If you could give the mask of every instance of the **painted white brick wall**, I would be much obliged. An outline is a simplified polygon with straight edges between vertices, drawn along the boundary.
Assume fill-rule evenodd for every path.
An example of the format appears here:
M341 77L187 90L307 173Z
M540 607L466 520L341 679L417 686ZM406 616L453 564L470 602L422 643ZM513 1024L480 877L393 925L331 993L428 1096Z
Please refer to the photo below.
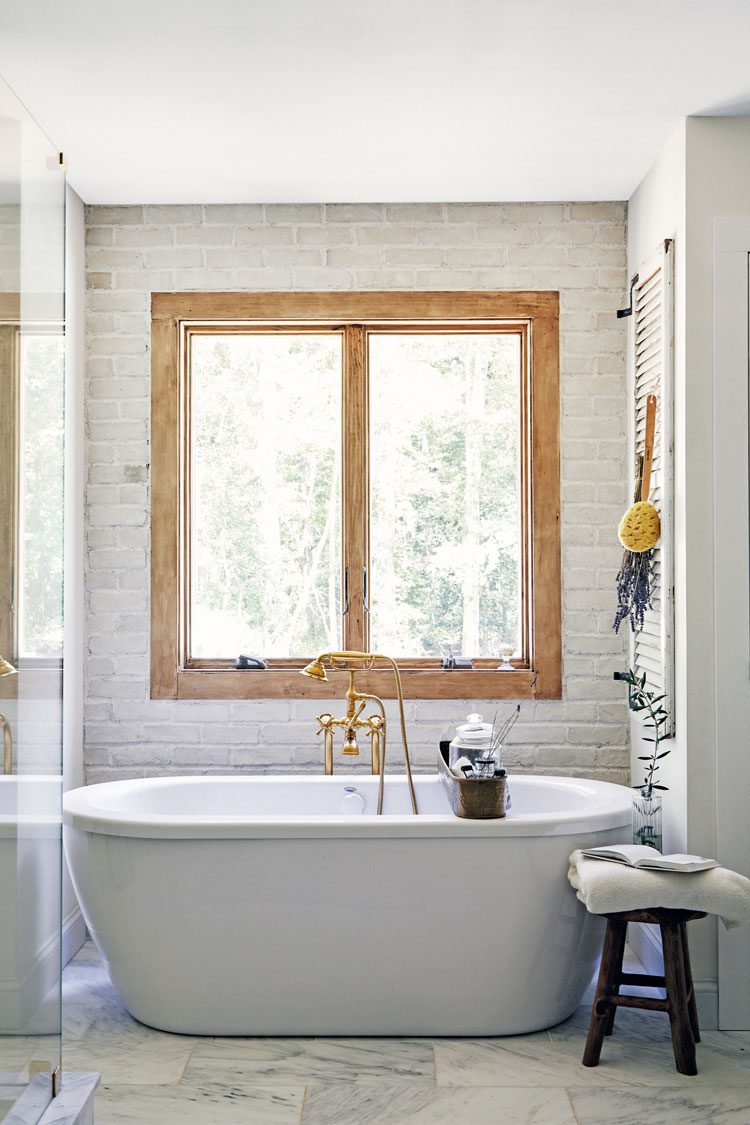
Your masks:
M628 780L627 715L622 692L611 676L625 661L626 641L613 635L614 579L620 556L615 530L626 501L625 331L614 315L625 295L625 204L616 203L518 204L381 204L95 207L87 208L87 639L85 756L88 781L176 772L320 770L323 750L314 737L313 717L322 706L314 701L187 702L149 700L149 297L153 290L482 289L559 289L561 294L562 510L564 641L564 699L525 705L505 758L512 769ZM492 714L495 704L424 700L406 704L416 768L432 769L436 745L451 720L474 708Z

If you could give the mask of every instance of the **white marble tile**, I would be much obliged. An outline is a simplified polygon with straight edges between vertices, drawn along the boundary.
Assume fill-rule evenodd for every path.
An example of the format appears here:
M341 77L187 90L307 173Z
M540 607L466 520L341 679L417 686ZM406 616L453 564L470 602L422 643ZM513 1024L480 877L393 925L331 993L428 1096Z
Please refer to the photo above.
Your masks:
M3 1098L5 1097L0 1096L0 1121L3 1121L6 1117L8 1113L12 1108L14 1104L14 1100Z
M598 1069L592 1070L580 1066L580 1053L577 1059L564 1051L561 1045L553 1044L546 1031L523 1036L473 1040L469 1039L435 1041L436 1078L438 1086L559 1087L570 1084L585 1085L606 1085ZM631 1081L629 1076L614 1081Z
M302 1118L302 1125L425 1125L518 1125L576 1125L570 1102L563 1089L497 1089L437 1088L420 1084L347 1085L340 1083L332 1086L312 1086L308 1088Z
M50 1103L42 1117L40 1125L84 1125L84 1122L93 1122L93 1110L94 1094L99 1082L99 1075L94 1073L63 1072L60 1092Z
M87 942L65 968L62 975L63 1033L65 1041L70 1042L81 1037L106 1005L124 1011L122 1004L97 951L92 942Z
M103 982L78 976L69 976L66 972L63 977L63 1035L67 1043L79 1038L88 1030L96 1017L106 1009L122 1009L122 1004L110 981Z
M93 941L88 939L81 947L69 963L69 965L89 963L98 966L102 966L102 959L100 954Z
M0 1072L3 1076L3 1081L20 1082L25 1085L28 1081L28 1071L31 1060L48 1060L56 1064L59 1059L60 1049L60 1036L8 1035L0 1037Z
M64 1044L63 1055L64 1069L78 1071L99 1071L103 1082L123 1084L166 1084L179 1082L183 1075L191 1052L197 1042L195 1038L159 1032L139 1023L127 1014L121 1006L105 1005L82 1036L70 1043Z
M705 1032L696 1048L697 1076L685 1076L678 1073L675 1065L668 1019L664 1017L658 1031L646 1022L639 1036L632 1025L627 1036L620 1033L616 1023L613 1035L605 1039L599 1066L593 1069L603 1075L612 1074L616 1081L631 1080L633 1084L654 1087L684 1088L697 1085L747 1089L750 1095L750 1046L745 1038L718 1032ZM572 1063L581 1058L584 1042L583 1037L580 1041L568 1040L558 1046L569 1055ZM581 1081L578 1085L589 1085L591 1082Z
M630 1042L671 1043L671 1038L669 1017L665 1014L634 1009L620 1008L617 1013L612 1041L626 1040ZM590 1021L590 1009L582 1006L574 1015L564 1022L549 1029L550 1039L555 1042L575 1041L581 1043L581 1052L586 1038ZM610 1041L608 1037L605 1041L605 1049Z
M51 1097L51 1086L50 1075L39 1073L28 1084L4 1117L5 1125L28 1125L32 1122L39 1122L45 1110L49 1106Z
M186 1075L188 1082L220 1069L225 1073L240 1073L254 1083L283 1083L324 1084L337 1082L360 1083L393 1082L397 1080L434 1082L434 1068L432 1042L422 1039L374 1039L362 1038L328 1039L286 1039L257 1038L253 1039L215 1039L201 1040L193 1054Z
M590 1014L590 1000L571 1019L548 1032L509 1038L435 1041L422 1039L194 1038L167 1034L142 1026L125 1011L93 946L88 944L65 971L68 1004L63 1061L66 1069L101 1070L105 1085L97 1098L96 1125L299 1125L301 1112L304 1125L491 1125L573 1125L576 1119L563 1087L571 1090L580 1125L630 1125L643 1119L651 1125L750 1125L750 1034L707 1032L698 1048L699 1076L688 1079L675 1071L667 1017L624 1009L618 1013L614 1037L606 1039L599 1068L583 1068L581 1060ZM38 1038L13 1043L14 1061L38 1047Z
M625 1093L621 1088L603 1089L572 1088L568 1090L579 1125L631 1125L635 1122L646 1122L650 1125L747 1125L750 1120L750 1098L745 1090L725 1089L707 1086L697 1086L691 1089L634 1089Z
M208 1083L202 1084L182 1083L178 1086L135 1086L101 1085L95 1100L95 1125L298 1125L304 1096L304 1086L254 1087L240 1082L234 1084Z
M692 1084L750 1089L750 1047L744 1039L713 1032L706 1033L697 1050L698 1077L683 1076L676 1071L667 1021L666 1029L659 1026L658 1015L651 1022L644 1013L638 1013L646 1021L637 1034L633 1025L629 1034L618 1034L617 1023L613 1035L605 1040L599 1065L593 1068L584 1067L581 1062L585 1041L585 1022L580 1020L578 1035L570 1028L568 1034L556 1032L501 1039L437 1041L435 1045L437 1085L496 1086L565 1086L598 1087L616 1085L680 1088Z

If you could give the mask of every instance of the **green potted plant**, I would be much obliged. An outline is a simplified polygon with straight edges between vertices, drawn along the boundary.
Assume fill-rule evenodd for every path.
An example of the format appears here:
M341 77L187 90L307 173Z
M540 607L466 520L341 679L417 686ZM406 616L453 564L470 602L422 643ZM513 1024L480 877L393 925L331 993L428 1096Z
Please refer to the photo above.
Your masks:
M647 712L643 726L652 733L644 736L643 740L653 744L651 753L638 756L638 760L646 762L644 780L632 787L640 792L633 799L633 843L651 846L662 851L662 804L661 791L667 791L668 787L659 782L658 775L661 760L671 751L660 748L667 735L669 716L662 703L665 697L646 689L646 675L639 677L630 669L624 673L615 673L615 678L627 684L629 689L629 701L631 709L637 712Z

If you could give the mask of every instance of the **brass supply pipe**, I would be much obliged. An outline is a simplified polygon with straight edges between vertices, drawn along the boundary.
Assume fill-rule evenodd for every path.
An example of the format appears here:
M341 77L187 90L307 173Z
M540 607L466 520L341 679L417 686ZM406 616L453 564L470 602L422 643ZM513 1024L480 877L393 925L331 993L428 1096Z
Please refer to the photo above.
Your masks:
M383 721L380 733L382 740L380 760L377 815L382 815L384 792L386 745L386 730L385 707L379 697L356 692L354 688L354 670L338 666L336 662L361 662L365 671L371 669L378 660L386 661L393 671L396 684L402 740L407 778L413 814L418 815L418 810L409 754L404 711L403 689L400 671L394 658L378 653L366 653L350 650L323 653L301 670L301 674L325 682L327 678L324 661L328 662L332 670L348 672L350 677L347 699L348 709L344 720L330 720L325 726L326 732L334 725L348 726L350 722L357 726L367 726L368 722L354 717L353 705L355 700L370 700L378 705Z
M381 723L375 727L373 719L368 720L367 724L371 738L371 769L373 776L380 773L380 762L385 753L386 731L387 725L383 701L377 696L365 693L357 693L357 699L365 701L369 701L375 704L380 711Z

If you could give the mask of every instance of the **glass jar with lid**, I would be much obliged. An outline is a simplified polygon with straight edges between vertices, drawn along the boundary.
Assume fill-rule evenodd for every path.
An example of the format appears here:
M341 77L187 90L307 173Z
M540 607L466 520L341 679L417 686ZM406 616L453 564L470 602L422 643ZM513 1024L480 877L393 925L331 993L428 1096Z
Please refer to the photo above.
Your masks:
M457 725L455 734L449 745L449 763L451 767L461 758L468 758L474 767L478 759L489 756L492 748L492 724L484 722L481 713L470 713L465 722ZM496 769L501 765L496 754Z

